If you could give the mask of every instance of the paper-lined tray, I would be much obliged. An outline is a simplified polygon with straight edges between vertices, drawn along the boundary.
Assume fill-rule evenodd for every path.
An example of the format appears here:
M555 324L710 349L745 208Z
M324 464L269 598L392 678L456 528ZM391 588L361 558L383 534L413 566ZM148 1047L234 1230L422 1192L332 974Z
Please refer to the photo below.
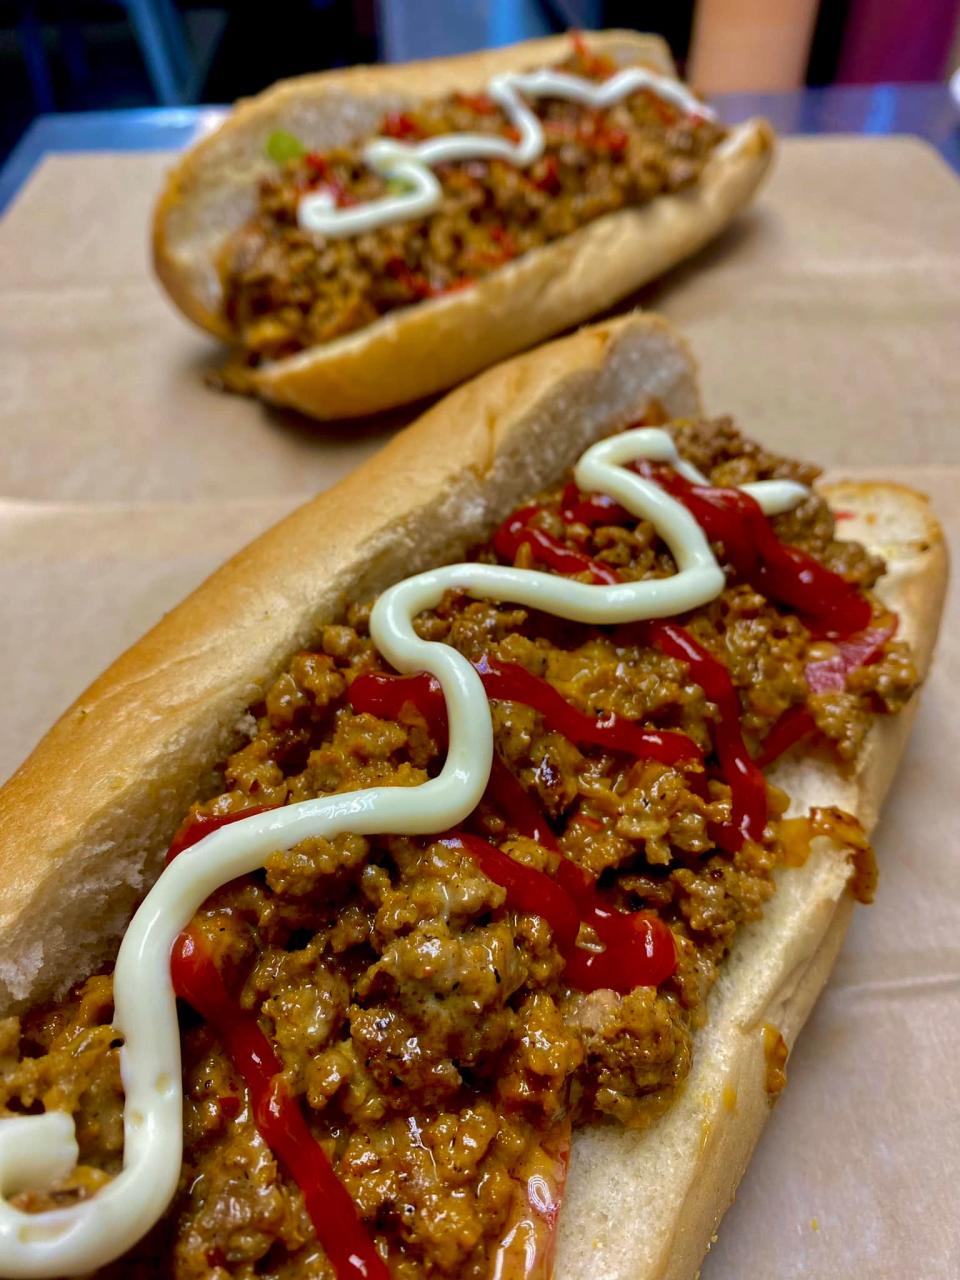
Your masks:
M311 492L327 486L382 443L387 426L318 428L244 400L213 394L199 380L216 348L171 311L146 272L146 221L165 157L129 155L50 158L0 225L0 662L6 677L5 714L0 733L0 779L12 770L50 722L99 670L218 563ZM960 1274L960 1224L955 1191L960 1169L960 844L955 777L960 751L960 602L953 591L934 671L877 842L882 875L877 903L858 912L836 972L789 1064L790 1081L704 1269L704 1280L834 1280L838 1276L951 1280ZM683 326L701 362L707 409L733 412L749 434L848 473L862 466L930 491L960 558L960 187L933 153L911 141L788 141L762 205L717 245L644 296Z

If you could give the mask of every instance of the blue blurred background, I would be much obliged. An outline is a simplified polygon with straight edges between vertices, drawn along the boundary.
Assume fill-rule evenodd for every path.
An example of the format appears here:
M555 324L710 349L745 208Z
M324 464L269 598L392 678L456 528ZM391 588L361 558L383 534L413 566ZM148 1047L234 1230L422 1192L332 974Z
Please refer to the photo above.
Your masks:
M0 4L0 161L37 113L228 101L257 91L281 76L361 61L390 61L447 54L577 27L623 26L662 33L698 88L710 91L782 90L808 85L942 80L956 62L959 0L350 0L293 0L216 4L206 0L23 0Z

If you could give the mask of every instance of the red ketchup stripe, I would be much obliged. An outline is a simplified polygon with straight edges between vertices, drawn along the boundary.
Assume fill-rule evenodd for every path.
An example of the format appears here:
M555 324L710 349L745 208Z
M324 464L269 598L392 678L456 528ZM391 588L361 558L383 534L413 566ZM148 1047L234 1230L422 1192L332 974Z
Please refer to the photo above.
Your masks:
M439 682L427 672L401 676L388 673L362 673L352 681L348 694L352 709L358 713L367 713L382 719L398 720L405 705L412 705L425 720L432 737L442 746L447 743L448 731L445 700Z
M518 510L502 524L494 536L493 545L498 555L512 563L521 547L528 546L534 560L559 573L572 575L588 572L596 582L608 585L617 584L622 580L615 569L569 547L561 540L530 523L543 508L531 506Z
M531 707L542 715L547 727L580 745L591 745L669 764L701 762L703 756L695 743L683 733L640 729L635 723L613 713L603 717L590 716L574 707L547 681L530 673L517 664L497 662L484 657L475 665L489 698L518 702ZM365 673L357 677L350 686L349 695L353 709L387 719L397 719L405 703L412 703L428 723L431 733L439 742L446 742L446 709L439 683L426 673L404 676L376 673Z
M518 664L499 662L484 657L476 665L488 696L494 699L519 702L541 713L548 727L580 745L591 745L669 764L701 762L702 754L696 744L684 733L641 729L633 722L614 713L599 718L588 715L571 705L548 681L532 674Z
M648 627L650 642L662 652L688 663L693 680L700 685L709 700L718 706L719 720L714 729L714 743L723 776L731 787L732 819L729 824L718 824L711 831L720 847L732 852L738 850L745 839L761 840L767 816L766 784L761 770L751 758L744 743L740 726L740 701L726 668L700 645L687 630L673 623L653 622Z
M661 919L640 913L624 914L608 906L596 892L592 878L563 856L554 877L514 861L509 855L477 836L458 832L443 838L442 843L465 850L486 876L506 889L506 904L510 909L543 917L550 925L558 948L564 960L564 976L571 986L587 992L603 988L626 994L639 986L657 986L671 976L676 967L676 949L671 931ZM593 953L575 945L581 922L594 928L605 950Z
M506 902L511 909L526 914L539 915L549 923L559 950L565 956L574 948L580 925L580 917L577 905L566 890L547 874L517 861L484 839L467 833L457 832L441 839L442 844L463 849L467 852L485 876L506 890Z
M310 1132L299 1103L288 1092L282 1078L282 1065L253 1013L245 1010L229 994L222 976L200 937L189 929L178 937L171 959L171 973L176 994L210 1024L248 1088L255 1122L262 1137L299 1186L312 1224L339 1280L389 1280L389 1272L368 1236L353 1200L336 1176L322 1148Z
M593 494L581 495L576 485L572 482L566 486L561 501L560 514L565 523L581 523L591 527L599 525L617 525L636 523L637 518L614 499L605 494Z
M506 889L509 907L548 919L565 962L565 974L573 985L585 991L605 987L625 993L640 985L658 985L673 973L677 961L671 932L660 920L640 914L626 915L607 906L594 887L593 879L563 857L554 878L522 865L479 837L459 833L444 840L466 849L487 876ZM490 697L523 702L541 712L550 726L578 741L591 741L615 749L658 758L661 749L672 755L682 746L683 759L700 754L686 735L649 733L613 716L599 722L571 707L547 682L510 663L493 666L486 658L477 666ZM357 677L349 689L353 709L396 720L405 704L415 705L438 741L447 741L445 707L439 683L425 673L409 676L369 673ZM485 797L508 818L518 831L555 851L557 840L536 805L504 763L495 756ZM602 953L591 953L574 945L580 922L593 926L605 948Z
M166 854L165 863L167 866L180 854L214 831L238 821L279 806L261 805L224 815L203 815L192 818L174 837Z
M492 806L498 810L520 834L535 841L551 851L559 852L559 843L539 807L505 763L495 752L489 781L484 798Z
M757 767L764 768L782 755L798 742L816 731L816 725L812 715L805 706L799 705L789 709L777 720L764 740L755 761Z
M667 466L641 461L632 465L639 474L656 482L685 505L711 541L723 542L725 555L739 575L770 599L795 610L817 631L826 636L844 638L864 629L871 621L872 607L857 589L804 552L779 540L756 500L741 490L693 484Z
M565 975L574 987L588 991L602 987L627 992L639 985L658 985L673 973L677 960L670 930L658 919L638 913L628 915L612 909L597 891L595 879L562 854L553 878L577 906L580 920L594 929L606 949L600 954L573 948L565 953ZM537 804L506 765L495 755L486 797L519 833L559 853L558 841Z

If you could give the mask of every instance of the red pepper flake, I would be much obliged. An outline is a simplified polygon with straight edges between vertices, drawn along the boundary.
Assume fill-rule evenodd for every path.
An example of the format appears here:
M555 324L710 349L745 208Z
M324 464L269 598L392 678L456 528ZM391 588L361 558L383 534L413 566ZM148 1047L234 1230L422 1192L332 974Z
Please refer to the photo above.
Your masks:
M617 69L614 61L609 56L596 54L588 47L585 36L582 31L577 30L570 33L575 54L579 60L584 74L599 79L606 79L613 75Z
M490 228L490 235L494 242L498 244L506 256L511 257L518 255L519 249L515 239L511 232L504 225L495 225Z
M659 118L660 122L666 125L671 125L677 122L680 113L671 105L651 90L645 89L641 91L648 104Z
M337 178L329 177L315 189L328 192L333 198L335 204L338 208L354 206L358 203L357 198L347 192L342 183Z
M597 146L615 155L622 155L629 147L629 135L624 129L617 127L611 127L604 130L597 135Z
M380 130L381 135L398 139L418 138L422 136L422 129L412 116L404 112L394 112L387 115L382 124Z
M319 152L311 151L304 156L304 163L311 172L314 177L320 179L326 177L329 171L329 163L325 155Z
M422 300L434 296L436 291L424 273L413 270L401 257L391 257L384 266L388 274L400 284L415 299Z
M457 292L473 287L477 281L473 278L468 276L462 276L455 279L436 292L441 295Z
M530 179L534 186L547 193L553 195L557 194L562 190L562 185L559 175L559 164L556 155L548 153L540 158L530 171Z
M218 1104L221 1114L228 1119L235 1119L239 1114L242 1108L242 1100L236 1095L224 1095L218 1099Z
M552 134L559 140L568 140L578 138L581 132L582 126L579 122L568 119L548 119L543 121L545 132L548 136Z
M458 91L455 95L455 101L480 115L487 116L497 113L498 108L491 98L485 94L470 94Z
M332 174L328 159L320 152L308 152L303 159L309 175L308 189L315 191L327 191L333 198L337 207L345 207L357 204L358 200L347 192L341 180Z
M578 810L571 823L588 829L597 831L602 830L603 823L597 818Z

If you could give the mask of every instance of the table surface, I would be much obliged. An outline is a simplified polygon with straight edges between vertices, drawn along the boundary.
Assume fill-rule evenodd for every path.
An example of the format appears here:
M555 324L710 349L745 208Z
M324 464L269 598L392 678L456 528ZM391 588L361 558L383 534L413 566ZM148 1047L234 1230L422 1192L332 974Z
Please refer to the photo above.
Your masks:
M945 84L922 85L835 86L782 93L719 95L713 100L724 120L732 124L754 115L764 115L782 135L856 133L872 135L908 134L923 138L937 148L946 161L960 173L960 113ZM177 108L143 109L45 115L37 118L25 133L0 172L0 214L45 155L58 152L175 150L184 147L220 122L227 109L221 105Z

